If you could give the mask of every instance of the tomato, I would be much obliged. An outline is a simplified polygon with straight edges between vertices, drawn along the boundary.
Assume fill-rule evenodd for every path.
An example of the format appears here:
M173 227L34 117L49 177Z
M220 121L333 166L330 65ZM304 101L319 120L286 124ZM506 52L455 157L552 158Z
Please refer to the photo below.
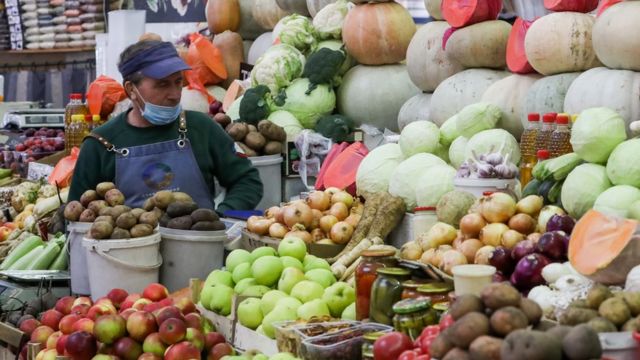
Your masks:
M374 357L377 360L395 360L406 350L413 350L413 341L406 334L398 332L391 332L382 336L375 341L373 349Z
M418 354L413 350L405 350L405 351L401 353L397 360L415 360L418 356Z
M423 337L421 341L420 347L423 353L425 354L429 354L429 350L430 346L436 338L438 336L433 336L435 337Z
M431 360L431 359L430 355L426 354L425 355L421 355L416 358L415 360Z
M436 337L440 332L441 330L439 325L432 325L425 327L421 334L420 337L430 337L435 335Z
M444 330L453 324L454 321L452 316L449 314L447 314L442 317L439 324L441 332L443 330Z

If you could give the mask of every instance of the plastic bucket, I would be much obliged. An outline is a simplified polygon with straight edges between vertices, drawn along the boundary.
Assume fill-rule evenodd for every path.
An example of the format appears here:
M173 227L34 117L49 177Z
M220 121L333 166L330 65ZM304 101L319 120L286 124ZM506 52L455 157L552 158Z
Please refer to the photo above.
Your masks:
M92 223L74 222L70 222L67 226L68 233L67 238L69 242L69 249L70 255L69 264L69 268L71 280L71 291L75 294L86 295L90 294L90 289L89 278L87 269L86 250L82 245L82 240L91 227Z
M160 282L172 292L189 286L189 280L193 278L206 279L210 272L222 267L224 255L224 242L227 237L225 231L194 231L170 229L160 227L162 242L160 247L163 261L160 271Z
M163 261L159 251L161 239L160 233L156 232L152 235L145 237L120 240L98 240L83 238L82 242L87 251L87 260L89 280L92 298L97 299L107 295L112 288L121 288L130 293L140 292L148 284L158 282L160 267Z
M453 182L456 190L469 192L478 198L482 197L485 192L504 192L509 194L518 199L521 197L521 187L519 181L516 179L477 179L455 178Z
M281 166L283 159L281 155L272 155L268 156L252 157L249 158L253 165L258 169L263 186L263 196L260 202L255 208L263 210L273 206L279 206L282 201L282 175Z

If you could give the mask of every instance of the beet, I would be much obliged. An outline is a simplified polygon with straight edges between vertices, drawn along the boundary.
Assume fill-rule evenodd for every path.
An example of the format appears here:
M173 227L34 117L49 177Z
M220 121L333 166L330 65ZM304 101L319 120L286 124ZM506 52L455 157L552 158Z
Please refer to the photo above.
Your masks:
M537 243L536 248L538 252L554 260L562 260L566 259L568 247L569 239L564 232L560 231L554 231L545 233L541 236Z
M573 229L575 225L575 220L571 217L567 215L562 215L554 214L547 222L546 230L549 232L554 231L563 231L566 235L571 235Z
M516 263L522 258L530 254L535 252L536 248L536 244L530 240L523 240L516 244L516 245L511 251L511 255L513 259Z
M511 283L520 290L525 291L539 285L545 284L545 280L542 276L542 269L551 262L549 259L543 255L537 253L528 255L519 260L511 277Z
M489 259L489 264L495 267L499 271L504 274L509 274L513 271L515 263L512 258L510 250L501 246L497 246Z

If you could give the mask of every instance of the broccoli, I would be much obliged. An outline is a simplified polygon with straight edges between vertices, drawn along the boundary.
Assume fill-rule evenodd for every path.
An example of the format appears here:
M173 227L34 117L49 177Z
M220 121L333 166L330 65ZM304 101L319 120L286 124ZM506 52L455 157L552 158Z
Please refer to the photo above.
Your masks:
M353 121L344 115L335 114L333 115L326 115L319 119L314 130L323 136L331 139L335 142L341 142L346 141L348 137L355 129Z
M253 125L257 125L259 121L266 119L269 115L273 106L273 99L271 98L270 89L264 85L258 85L258 86L248 89L244 94L240 103L240 107L239 111L240 121Z
M346 53L342 50L334 50L327 48L322 48L309 56L305 65L303 73L303 76L309 79L311 83L306 93L308 95L320 84L327 84L333 86L338 82L338 76L340 69L346 58Z

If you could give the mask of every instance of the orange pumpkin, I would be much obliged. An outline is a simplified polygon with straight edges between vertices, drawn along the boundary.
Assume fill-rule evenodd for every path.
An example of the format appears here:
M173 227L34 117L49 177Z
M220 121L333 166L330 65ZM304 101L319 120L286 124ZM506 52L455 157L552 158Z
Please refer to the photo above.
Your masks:
M386 3L370 3L355 6L348 14L343 25L343 39L348 53L356 59L358 63L366 65L378 65L399 63L405 59L408 46L416 30L415 24L412 17L406 8L395 2Z
M228 30L231 31L237 31L240 25L240 5L238 0L208 0L206 7L206 16L209 29L212 33L217 34Z

